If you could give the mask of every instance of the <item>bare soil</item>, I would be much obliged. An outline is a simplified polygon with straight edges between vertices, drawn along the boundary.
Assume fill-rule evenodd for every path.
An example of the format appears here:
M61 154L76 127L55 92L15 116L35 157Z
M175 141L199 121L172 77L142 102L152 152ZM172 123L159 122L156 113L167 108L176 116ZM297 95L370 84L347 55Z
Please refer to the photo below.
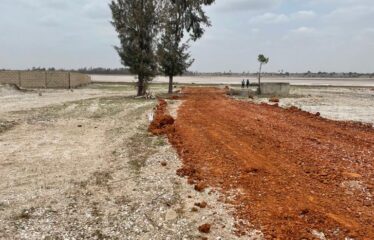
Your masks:
M186 181L175 174L181 163L176 153L165 138L150 135L147 131L149 123L147 117L153 110L157 101L132 98L133 89L125 89L121 86L101 86L95 85L88 88L78 89L72 92L64 90L45 90L40 97L38 91L20 92L10 89L4 89L0 95L0 220L0 239L195 239L200 239L204 237L211 239L252 239L248 237L239 238L234 233L235 221L230 213L233 209L219 201L219 194L213 191L197 192ZM170 101L168 108L175 119L180 101ZM211 224L211 230L209 234L199 232L198 227L203 224ZM207 202L207 207L193 210L196 202Z
M167 132L170 142L174 145L183 161L183 167L177 172L188 177L188 183L219 189L225 196L222 200L235 206L238 223L238 233L245 235L249 229L260 229L264 234L266 239L374 239L374 130L371 125L329 120L294 107L287 109L265 104L257 104L234 100L226 97L223 90L212 88L187 88L183 90L184 102L180 108L175 123Z

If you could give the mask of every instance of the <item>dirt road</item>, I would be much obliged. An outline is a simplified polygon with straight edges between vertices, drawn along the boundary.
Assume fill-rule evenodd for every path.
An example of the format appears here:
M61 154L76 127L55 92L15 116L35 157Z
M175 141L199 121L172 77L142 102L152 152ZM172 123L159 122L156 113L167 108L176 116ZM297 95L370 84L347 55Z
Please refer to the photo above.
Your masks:
M188 88L183 90L185 101L179 110L173 131L169 131L169 138L183 160L184 166L178 173L189 177L189 183L221 189L227 197L226 201L235 205L237 218L242 220L239 229L243 231L253 227L263 230L266 239L374 239L374 128L358 124L328 120L299 110L295 108L285 109L265 104L261 105L233 100L224 95L224 91L212 88Z

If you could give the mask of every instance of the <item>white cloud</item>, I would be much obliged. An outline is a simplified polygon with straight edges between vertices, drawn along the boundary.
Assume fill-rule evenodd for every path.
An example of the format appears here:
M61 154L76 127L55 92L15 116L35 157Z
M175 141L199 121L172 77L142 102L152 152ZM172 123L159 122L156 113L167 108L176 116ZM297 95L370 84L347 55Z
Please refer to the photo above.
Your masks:
M374 19L374 6L363 6L357 5L359 6L354 6L337 8L325 16L326 21L328 21L333 24L350 24L348 25L356 24L359 22L365 24L365 25L370 24L371 26Z
M272 24L288 22L290 19L287 15L283 14L268 13L264 13L264 14L254 17L250 19L250 23L255 24Z
M62 23L60 19L55 15L48 15L41 17L38 21L41 25L49 27L57 27L61 25Z
M303 20L307 20L315 17L316 13L314 11L308 10L310 11L302 10L297 12L288 15L280 13L279 14L275 13L268 12L251 18L249 22L253 24L273 24L284 23L297 20L299 21Z
M217 0L216 3L218 8L224 11L256 11L269 9L273 8L277 6L281 3L282 0Z
M316 14L314 11L310 10L306 11L307 10L303 10L299 11L295 13L291 14L291 18L296 19L308 19L313 18L317 15Z
M41 2L38 4L42 7L47 7L53 9L60 10L64 10L69 9L70 6L71 8L71 2L64 0L43 0L38 2ZM36 0L35 2L37 2Z
M259 33L260 30L257 28L252 28L251 31L254 35L255 34Z
M88 3L83 7L83 9L84 13L89 17L95 19L110 19L111 16L107 1L92 1Z
M286 33L281 39L287 42L295 42L302 43L302 42L310 44L310 41L313 40L313 42L316 38L317 37L322 37L320 32L318 32L315 28L303 26L289 30Z
M301 34L309 34L314 33L317 31L314 28L302 26L303 27L301 27L291 30L291 32Z
M357 33L353 38L355 40L361 42L370 44L370 45L374 46L374 28L365 28Z

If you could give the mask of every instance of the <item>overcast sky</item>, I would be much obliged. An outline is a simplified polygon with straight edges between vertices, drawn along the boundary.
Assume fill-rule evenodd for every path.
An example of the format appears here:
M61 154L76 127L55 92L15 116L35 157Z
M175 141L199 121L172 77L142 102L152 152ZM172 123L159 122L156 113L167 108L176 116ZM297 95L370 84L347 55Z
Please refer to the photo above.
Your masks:
M265 67L265 71L276 71L281 70L293 72L318 71L341 71L374 72L374 0L216 0L216 4L206 9L211 19L212 25L201 40L192 44L191 52L196 61L190 70L206 71L230 71L238 72L247 71L256 72L258 67L256 60L258 54L262 53L270 57L270 63ZM120 61L112 46L118 44L115 32L109 22L111 14L108 5L109 0L1 0L0 31L0 68L24 69L34 66L66 68L72 68L96 66L111 67L120 67Z

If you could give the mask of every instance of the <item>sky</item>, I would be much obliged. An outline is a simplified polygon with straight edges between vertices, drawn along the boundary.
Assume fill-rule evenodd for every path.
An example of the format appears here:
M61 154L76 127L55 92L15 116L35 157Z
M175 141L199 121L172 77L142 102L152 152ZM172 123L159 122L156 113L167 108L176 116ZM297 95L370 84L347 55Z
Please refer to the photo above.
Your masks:
M191 43L191 53L195 61L189 70L204 72L230 71L235 72L258 72L257 56L264 53L271 61L264 67L264 71L273 72L283 71L288 72L324 71L333 72L374 72L374 0L217 0L214 5L205 8L212 24L207 30L202 39ZM0 68L21 69L36 67L76 68L85 67L121 67L120 59L112 46L118 45L117 35L110 23L111 14L108 6L109 0L1 0L0 30Z

